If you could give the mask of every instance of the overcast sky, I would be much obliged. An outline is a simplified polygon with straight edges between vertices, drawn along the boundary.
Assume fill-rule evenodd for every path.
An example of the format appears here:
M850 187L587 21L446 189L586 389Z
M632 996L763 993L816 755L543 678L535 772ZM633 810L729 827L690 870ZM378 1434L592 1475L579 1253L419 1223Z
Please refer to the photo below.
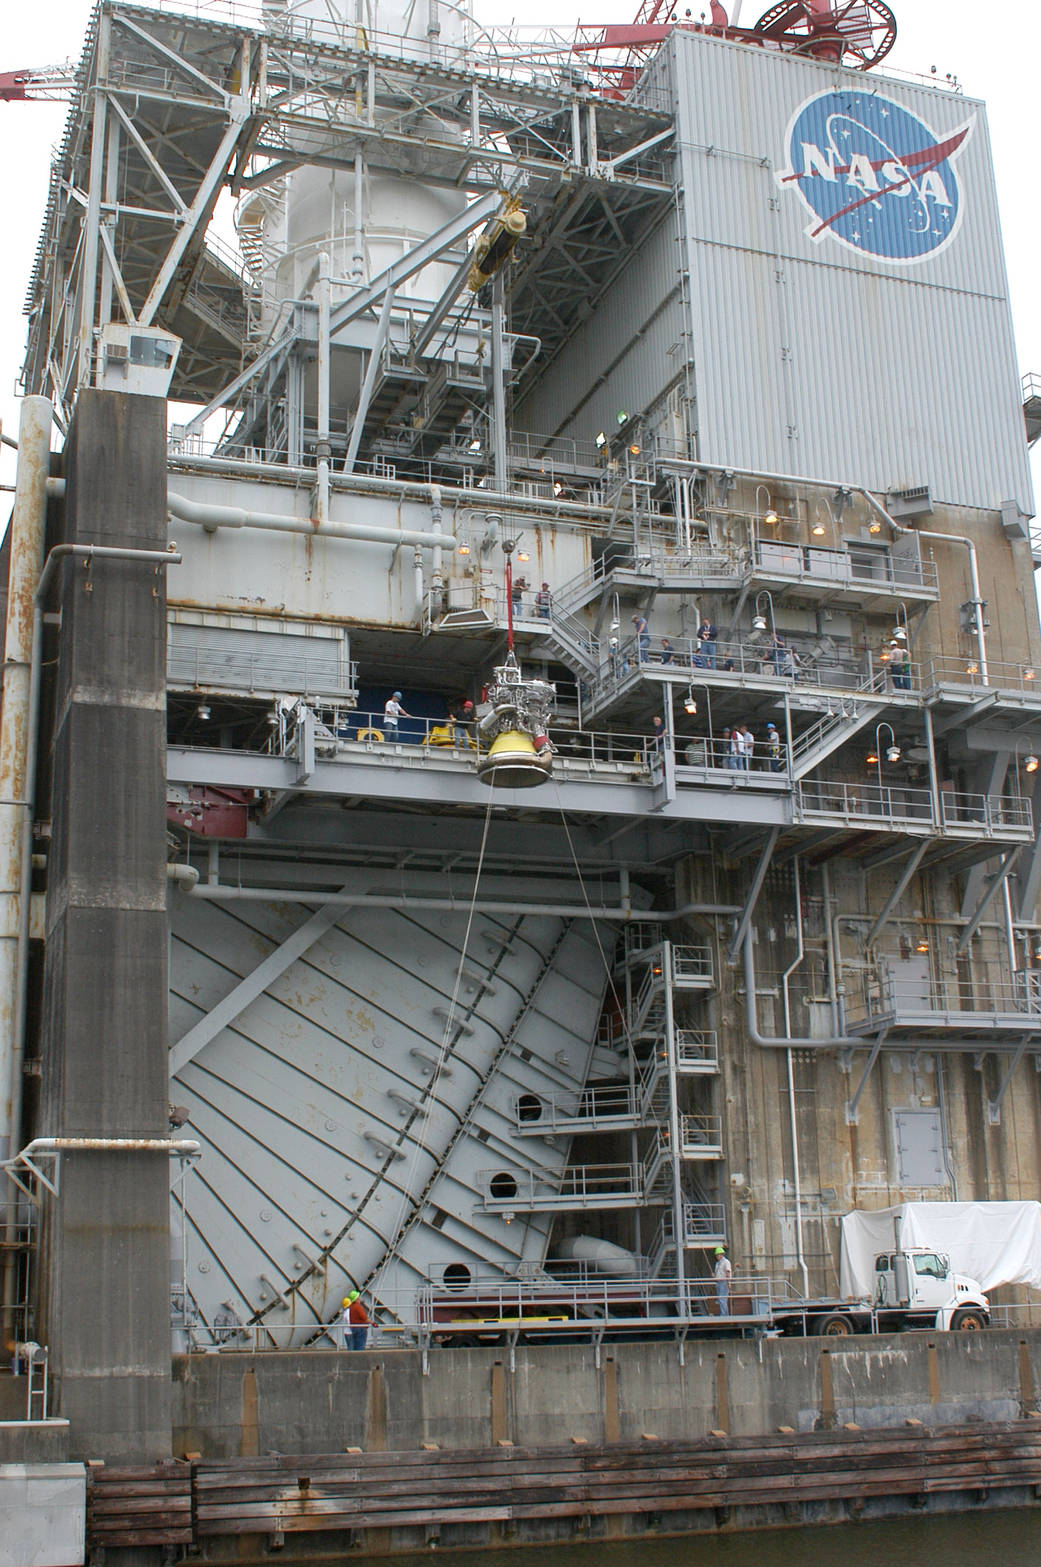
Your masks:
M956 77L966 94L986 101L996 170L1020 371L1041 373L1041 283L1037 261L1041 244L1041 202L1038 194L1036 81L1041 39L1041 4L1036 0L1006 0L999 6L986 6L978 0L890 0L898 22L898 41L889 62L904 70ZM0 413L5 431L16 435L18 418L17 378L22 364L26 322L21 313L42 219L51 151L60 138L66 106L37 103L0 103L0 164L7 221L0 259ZM92 0L7 0L0 37L0 71L50 65L79 56ZM566 0L561 7L545 6L546 21L561 26L567 12L588 22L630 21L638 0L583 0L581 12ZM476 0L479 18L493 24L509 23L518 12L510 0ZM747 26L766 8L765 0L743 0L741 21ZM13 482L13 454L6 447L0 456L0 481ZM526 30L541 20L538 6L520 15ZM1035 487L1041 496L1041 462L1035 460ZM703 0L693 0L695 15L701 12ZM194 9L194 0L187 0L182 9ZM201 10L218 11L199 0Z

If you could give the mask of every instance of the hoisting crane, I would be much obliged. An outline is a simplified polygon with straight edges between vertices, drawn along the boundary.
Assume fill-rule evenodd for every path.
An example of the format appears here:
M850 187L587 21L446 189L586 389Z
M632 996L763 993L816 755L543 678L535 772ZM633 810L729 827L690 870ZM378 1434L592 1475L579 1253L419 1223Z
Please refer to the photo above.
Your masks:
M76 73L76 62L68 60L60 64L38 68L29 68L7 72L0 72L0 102L23 101L67 101L72 97Z
M690 9L680 17L675 0L643 0L632 23L580 26L573 51L594 57L588 62L601 81L605 96L622 97L630 91L641 68L673 29L696 32L771 49L805 55L817 60L867 71L891 51L896 37L896 21L883 0L777 0L750 29L731 23L721 0L710 0L710 20L693 21ZM736 17L740 9L740 0L733 8Z

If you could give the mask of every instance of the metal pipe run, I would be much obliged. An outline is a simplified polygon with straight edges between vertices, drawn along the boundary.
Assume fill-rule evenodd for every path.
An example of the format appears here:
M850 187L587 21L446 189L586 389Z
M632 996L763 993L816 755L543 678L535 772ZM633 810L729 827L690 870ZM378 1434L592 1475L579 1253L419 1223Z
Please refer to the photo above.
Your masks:
M206 531L213 532L220 528L249 528L394 546L405 545L438 549L455 543L454 537L448 534L406 529L399 530L361 524L325 522L287 515L248 511L244 509L197 502L171 492L167 496L168 511L177 519L202 526Z
M760 1047L790 1050L796 1049L843 1048L863 1050L870 1048L870 1041L856 1036L835 1035L820 1037L774 1037L764 1036L759 1032L756 1008L756 982L751 929L744 939L744 972L746 995L746 1018L748 1034L752 1042Z
M877 516L897 533L962 546L968 548L971 593L982 684L988 685L986 642L976 546L973 540L964 536L908 527L898 523L865 486L797 475L739 469L689 459L665 458L660 465L664 471L717 473L769 483L848 491L849 495L860 495Z
M87 1137L39 1137L31 1141L16 1157L21 1160L43 1153L95 1151L108 1152L164 1152L176 1157L194 1157L202 1153L202 1144L193 1139L121 1138Z
M672 911L634 911L625 902L611 906L584 904L540 903L479 899L474 903L465 898L441 898L413 896L406 893L380 894L325 893L317 889L283 889L266 887L245 887L223 883L201 882L190 887L184 877L185 888L193 898L220 901L224 900L297 902L327 906L423 909L447 911L465 911L471 908L485 914L533 914L624 921L630 923L666 923L691 914L732 916L740 912L739 906L691 904Z
M590 524L610 517L610 508L590 503L567 502L546 498L535 498L486 489L468 490L441 485L446 497L470 508L479 500L481 506L497 506L512 512L572 519ZM182 457L175 454L169 458L170 471L196 471L251 479L268 478L310 485L314 482L314 468L223 457ZM370 493L428 501L433 487L430 481L381 478L358 473L340 474L332 474L333 493ZM442 543L455 542L446 535Z

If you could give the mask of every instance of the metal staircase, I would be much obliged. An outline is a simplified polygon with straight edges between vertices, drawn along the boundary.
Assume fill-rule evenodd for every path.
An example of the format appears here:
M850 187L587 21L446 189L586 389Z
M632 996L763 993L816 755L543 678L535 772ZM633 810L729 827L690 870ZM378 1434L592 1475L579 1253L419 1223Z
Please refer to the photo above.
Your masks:
M791 750L791 776L794 781L801 780L855 735L877 719L885 709L885 702L882 696L871 696L870 689L864 693L832 699L829 712L794 739Z

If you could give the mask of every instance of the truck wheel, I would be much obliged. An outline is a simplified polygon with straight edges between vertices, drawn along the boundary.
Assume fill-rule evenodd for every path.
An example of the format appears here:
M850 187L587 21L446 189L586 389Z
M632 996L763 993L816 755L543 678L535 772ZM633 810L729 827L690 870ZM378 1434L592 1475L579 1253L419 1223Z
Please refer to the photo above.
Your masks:
M820 1336L848 1336L853 1334L854 1326L851 1319L843 1314L836 1313L823 1315L815 1320L814 1327L815 1333Z
M952 1318L951 1325L951 1331L979 1331L987 1326L985 1315L981 1310L974 1308L963 1308L955 1312Z

